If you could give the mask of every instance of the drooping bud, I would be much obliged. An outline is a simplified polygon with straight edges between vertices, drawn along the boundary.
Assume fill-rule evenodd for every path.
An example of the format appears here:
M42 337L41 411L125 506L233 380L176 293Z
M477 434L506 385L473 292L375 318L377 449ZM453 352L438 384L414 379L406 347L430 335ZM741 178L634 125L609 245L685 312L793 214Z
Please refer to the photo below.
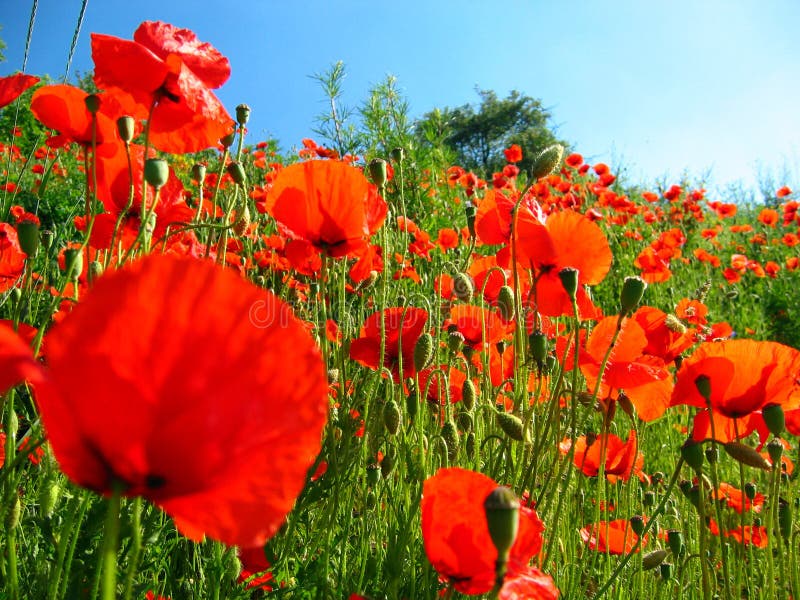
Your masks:
M537 330L529 335L529 343L532 357L537 364L543 364L547 357L547 337L541 330Z
M240 163L236 161L232 161L227 165L226 170L236 184L242 186L246 185L246 174L244 168Z
M456 418L459 429L464 432L468 432L472 430L473 424L473 418L471 413L467 412L459 412Z
M116 122L118 134L122 142L127 145L131 143L135 134L135 119L130 116L123 116L118 118Z
M380 463L382 477L385 478L389 476L393 472L396 462L395 455L393 451L387 451Z
M685 549L682 532L680 530L670 529L667 533L669 546L672 553L676 558L681 557L685 551Z
M458 455L460 444L460 440L457 428L455 424L451 419L442 426L441 435L447 445L447 449L448 459L451 463L455 461Z
M535 180L548 175L555 171L559 164L563 156L564 148L559 144L554 144L542 150L534 159L531 172L532 179Z
M499 486L488 495L484 501L484 508L489 532L493 543L498 553L498 568L502 562L503 570L508 559L510 550L516 539L519 528L519 501L509 487ZM498 577L502 580L502 574Z
M476 206L470 205L466 205L465 209L465 213L467 224L468 229L471 239L476 237L475 223L477 212Z
M684 443L681 448L681 455L684 460L693 470L698 472L702 470L703 460L704 457L702 444L694 441L693 439L689 438Z
M634 418L636 415L636 410L635 406L628 395L623 392L625 391L620 391L617 397L617 403L619 406L629 417Z
M465 447L466 454L467 458L471 460L474 459L476 451L476 436L474 432L470 432L467 436Z
M144 175L146 182L157 190L165 185L169 176L169 165L164 159L150 158L145 161Z
M511 287L507 285L503 285L499 291L497 301L499 311L502 318L507 322L513 320L515 313L515 304L514 293Z
M381 158L374 158L369 162L368 167L370 178L375 185L380 188L385 186L387 179L387 164L385 160Z
M762 416L766 424L769 431L776 436L780 436L785 430L785 416L784 411L781 405L773 403L771 403L764 406L762 410Z
M235 110L237 123L241 126L244 127L247 123L250 117L251 109L249 105L243 103L236 106Z
M413 421L417 415L418 409L418 395L416 391L412 389L406 397L406 413L409 420Z
M77 280L83 272L83 254L79 248L68 248L64 251L65 265L65 272L68 279Z
M781 460L784 448L782 442L777 438L773 438L767 445L767 449L770 459L775 467L777 467L781 464Z
M570 267L565 267L559 271L558 275L560 279L563 288L571 300L575 301L578 287L579 273L577 269Z
M695 378L694 382L699 394L710 404L711 392L711 382L709 377L705 374L701 374Z
M723 447L728 454L738 462L745 465L766 470L770 470L770 465L767 460L763 457L754 449L744 444L737 442L727 442Z
M497 411L496 416L498 424L508 437L517 441L524 441L524 426L522 420L518 417L507 412Z
M641 537L644 530L645 523L643 517L640 515L633 515L629 520L631 528L637 537Z
M625 278L620 295L620 314L626 316L630 314L637 308L643 297L647 284L641 277L635 276Z
M383 412L383 419L386 430L393 435L397 434L400 428L401 415L399 407L394 400L390 400L384 407Z
M471 277L467 273L459 272L453 279L453 295L460 300L467 301L471 299L474 293L474 285Z
M426 332L419 337L416 344L415 343L413 358L415 370L420 371L426 368L430 363L433 357L434 351L434 346L432 334Z
M660 566L669 553L663 549L657 549L645 555L642 560L642 566L643 570L651 570Z
M27 254L29 258L33 258L38 250L40 238L39 235L39 224L31 220L23 220L18 223L16 227L20 248Z

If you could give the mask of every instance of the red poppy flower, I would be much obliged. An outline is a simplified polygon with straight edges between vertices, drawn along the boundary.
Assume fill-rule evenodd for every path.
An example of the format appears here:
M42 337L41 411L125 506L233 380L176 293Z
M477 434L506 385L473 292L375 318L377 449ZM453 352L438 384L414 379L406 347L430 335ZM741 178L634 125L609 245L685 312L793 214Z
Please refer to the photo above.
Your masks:
M455 403L461 401L463 396L463 385L466 379L464 372L454 367L448 367L448 365L435 365L418 372L419 391L423 393L428 400L434 402L441 404L445 404L449 396L450 403ZM443 373L447 375L447 381L446 390L443 377Z
M49 85L37 89L32 96L30 108L35 117L44 125L59 132L59 135L48 139L47 144L51 147L57 148L69 143L77 143L85 147L91 146L93 137L93 117L86 107L85 100L88 94L79 88L68 85ZM118 103L108 95L102 94L100 104L100 109L95 116L97 121L95 139L99 154L113 154L115 143L119 140L114 119L120 116Z
M628 519L618 519L611 521L606 521L583 527L580 531L581 538L590 549L600 552L615 555L627 554L631 552L639 538L633 531ZM646 536L642 543L646 543Z
M515 163L521 161L523 157L522 148L517 144L512 144L511 146L503 151L507 162L511 163Z
M485 345L501 341L506 336L506 328L498 313L479 306L469 305L457 305L451 309L450 320L464 337L464 344L475 350L481 350Z
M669 405L672 388L671 379L662 359L643 353L649 342L644 331L637 321L628 318L624 323L603 373L598 397L607 398L614 389L623 390L636 407L637 414L643 421L651 421L661 416ZM580 368L586 379L589 389L593 391L596 385L601 364L610 345L616 328L617 317L606 317L600 321L593 330L585 347L581 349Z
M569 267L577 269L579 274L578 303L580 314L585 318L595 318L599 312L594 306L582 286L594 285L602 281L610 269L612 258L611 250L605 235L597 224L580 214L570 210L552 213L545 222L521 212L517 221L517 262L525 269L531 269L536 280L535 299L537 310L544 315L551 316L572 315L572 303L562 285L558 274L561 269Z
M399 366L402 359L402 378L412 377L415 373L414 358L414 349L419 338L424 332L428 317L427 311L418 308L392 307L369 316L361 330L360 337L352 341L350 348L350 358L366 366L376 370L383 366L390 370L396 381L399 377ZM383 318L385 334L386 334L383 365L379 365L381 343L381 317Z
M369 183L360 170L337 161L323 160L313 160L292 165L280 170L265 200L267 210L276 220L287 236L294 239L303 239L333 257L339 257L363 249L370 236L376 232L384 222L388 208L375 186Z
M606 445L606 455L604 471L606 478L613 483L618 480L627 481L633 473L641 479L645 478L642 470L644 455L638 451L638 443L635 431L631 429L628 441L624 442L614 434L600 435L588 446L586 436L580 436L576 441L573 461L576 467L582 471L585 476L596 477L599 473L600 459L603 445ZM571 440L565 439L559 446L561 452L566 455L571 447Z
M77 484L108 495L119 484L127 496L144 496L172 516L179 529L194 540L206 535L226 543L246 547L262 544L275 533L305 483L306 473L318 453L327 410L327 380L320 354L303 325L280 300L208 262L154 255L100 278L84 300L47 336L47 368L39 370L32 356L21 363L19 343L3 328L1 353L16 360L3 360L1 382L25 378L32 381L43 424L54 454L65 474Z
M13 226L7 223L0 223L0 292L4 292L13 287L21 276L24 270L24 263L27 256L20 247L16 230Z
M424 482L421 506L421 519L425 550L429 560L442 578L451 583L457 591L467 594L483 594L492 590L495 580L495 563L498 555L490 537L483 504L486 497L499 485L486 475L459 468L443 468ZM518 535L510 551L506 580L499 597L514 598L512 591L522 589L537 593L524 598L557 598L557 589L550 578L527 564L541 549L544 526L533 509L520 505ZM532 578L538 585L523 582L513 583L518 578Z
M0 78L0 108L6 106L12 102L28 89L41 80L37 77L21 73Z
M725 442L748 435L757 428L765 427L759 411L767 404L781 404L786 411L800 408L800 352L794 349L775 342L765 342L742 339L703 343L689 358L684 361L677 375L677 381L672 394L671 405L685 404L703 409L695 418L693 438L700 440L711 436L710 418L706 401L697 389L698 377L706 377L710 388L710 401L717 439Z
M721 532L716 521L710 518L708 527L711 533L718 536L722 533L725 537L729 537L744 545L752 545L761 549L766 548L768 544L768 536L766 527L762 526L754 526L748 525L737 527L727 531Z
M659 357L667 363L671 362L685 350L692 346L694 342L693 330L687 328L668 319L668 315L662 311L653 307L643 306L638 309L631 318L637 322L644 332L647 344L642 353Z
M160 22L144 22L135 32L133 41L100 34L92 34L92 57L95 63L95 82L101 89L117 89L129 97L124 103L126 110L136 118L147 118L154 103L155 107L150 123L150 142L161 151L181 153L200 151L216 145L220 139L232 130L232 120L220 102L210 89L218 87L227 80L230 72L228 61L209 44L200 42L191 31Z
M501 191L489 190L479 204L477 210L475 227L478 238L485 244L502 244L508 241L511 234L512 212L517 201L517 197L510 197ZM532 195L526 195L518 206L519 215L525 214L535 220L544 220L544 214L541 208Z
M725 482L720 482L719 488L714 495L716 499L724 501L728 506L737 512L742 513L744 510L756 512L761 512L765 501L765 497L761 492L756 493L752 500L741 490Z

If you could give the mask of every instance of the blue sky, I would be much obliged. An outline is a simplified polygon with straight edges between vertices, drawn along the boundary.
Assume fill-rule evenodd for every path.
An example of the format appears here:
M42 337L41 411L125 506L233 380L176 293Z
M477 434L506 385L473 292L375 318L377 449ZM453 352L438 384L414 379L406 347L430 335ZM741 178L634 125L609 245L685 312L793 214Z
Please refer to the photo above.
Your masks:
M370 88L392 74L410 103L413 116L434 108L476 102L475 86L494 90L502 97L513 89L540 99L551 111L558 134L591 161L605 161L634 181L674 183L685 173L697 178L708 174L708 189L719 190L736 181L754 187L759 172L772 175L778 184L800 182L800 36L796 35L800 4L795 0L745 1L679 0L655 2L637 0L550 2L515 2L410 0L403 2L308 0L289 1L267 0L223 4L185 0L93 0L89 2L71 72L91 70L89 34L95 32L129 38L142 20L160 20L194 30L201 40L210 42L231 60L233 75L218 94L230 111L242 101L252 106L251 142L275 135L286 149L313 135L314 117L326 109L322 92L309 75L324 71L340 59L346 64L345 103L355 107L366 98ZM26 72L61 77L82 2L78 0L39 0ZM0 76L21 69L31 3L27 0L0 0L0 35L7 45Z

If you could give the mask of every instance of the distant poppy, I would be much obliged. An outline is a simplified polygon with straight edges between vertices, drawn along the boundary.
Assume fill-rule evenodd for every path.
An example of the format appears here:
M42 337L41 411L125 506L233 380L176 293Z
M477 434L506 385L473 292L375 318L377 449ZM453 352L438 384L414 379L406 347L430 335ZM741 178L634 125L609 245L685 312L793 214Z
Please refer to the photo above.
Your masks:
M627 481L633 473L642 479L646 479L642 472L644 456L639 450L635 431L631 429L628 441L625 442L612 433L598 436L587 446L587 436L581 436L576 440L573 458L573 463L586 476L595 477L599 474L600 460L602 450L604 444L606 456L604 470L606 478L613 483L618 480ZM571 447L571 440L566 439L559 446L562 453L567 454Z
M725 482L720 482L719 488L714 495L715 498L723 501L731 508L740 513L744 510L756 512L761 512L765 501L765 496L760 492L755 494L752 500L741 490Z
M486 498L498 485L489 476L455 467L442 469L424 482L421 509L422 530L425 550L429 560L442 579L450 583L458 591L465 594L485 594L494 587L497 552L490 537L483 504ZM525 589L529 594L521 597L530 598L553 599L557 597L557 589L550 578L527 564L541 551L544 526L533 509L520 505L518 534L510 552L506 579L499 597L510 599L516 597L511 593L515 589ZM518 578L532 578L538 584L514 582Z
M3 389L10 381L31 380L45 431L62 470L75 483L106 495L119 485L126 496L144 496L172 516L179 530L196 541L205 535L228 544L246 547L261 545L277 531L306 481L306 473L318 453L327 410L327 380L320 353L305 328L282 301L209 262L154 255L98 279L93 289L47 336L47 369L32 358L22 359L18 340L5 327L0 332L0 354L15 360L1 360Z
M27 256L22 250L20 246L16 229L11 225L7 223L0 223L0 292L4 292L15 286L17 282L23 274L25 260Z
M127 112L138 119L147 119L153 107L149 133L151 143L161 151L181 153L199 151L216 145L220 139L232 130L233 121L212 91L226 81L230 73L228 61L210 44L200 42L193 32L160 22L143 22L134 34L134 41L101 34L91 34L92 55L95 65L95 82L101 89L114 89L129 96L124 104Z
M12 102L29 88L41 80L37 77L21 73L0 78L0 108L6 106Z
M744 545L752 545L761 549L768 547L768 536L766 527L749 525L741 526L722 532L721 532L716 520L710 519L708 526L711 533L718 536L722 533L725 537L729 537Z
M671 406L685 404L703 409L695 418L693 438L701 440L711 436L711 422L706 401L698 390L697 380L701 377L706 377L710 391L710 407L713 413L716 436L721 441L729 441L746 436L764 423L759 411L767 404L781 404L785 410L800 408L800 351L778 343L741 339L702 343L690 357L683 361L671 399Z
M507 162L511 163L515 163L521 161L523 157L522 148L517 144L513 144L508 148L504 149L504 155Z
M522 268L532 270L536 284L534 298L538 312L547 316L572 315L572 303L564 288L558 275L561 270L568 267L578 269L578 303L580 314L583 318L595 318L600 314L584 290L582 285L596 285L604 279L611 266L612 254L606 236L598 225L579 213L569 210L549 214L545 222L526 213L520 213L517 222L517 261Z
M412 377L415 373L414 360L414 351L416 343L424 332L428 317L427 310L411 307L392 307L376 313L367 318L359 337L350 343L350 358L375 370L385 366L397 381L400 376L400 364L402 360L402 378ZM380 365L381 333L381 319L383 319L385 335L384 360Z
M580 535L585 544L591 549L600 552L615 555L627 554L632 551L639 538L633 531L628 519L618 519L610 521L605 521L583 527L580 531ZM645 538L642 543L647 543Z
M310 243L319 251L323 251L333 257L341 257L364 248L369 239L382 225L387 213L387 206L374 185L369 183L361 171L338 161L324 160L310 160L281 169L266 197L266 210L273 216L287 236L293 239L303 239Z

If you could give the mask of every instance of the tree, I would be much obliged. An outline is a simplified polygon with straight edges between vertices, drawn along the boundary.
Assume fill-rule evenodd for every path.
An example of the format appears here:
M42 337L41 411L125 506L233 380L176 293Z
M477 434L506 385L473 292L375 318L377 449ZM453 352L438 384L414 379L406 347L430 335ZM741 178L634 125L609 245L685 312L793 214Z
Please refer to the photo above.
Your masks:
M480 99L480 106L468 104L455 108L436 109L424 115L417 125L418 138L423 142L432 129L441 129L445 132L444 144L456 153L458 165L488 177L494 172L502 169L506 162L502 151L513 144L522 146L524 158L518 165L525 172L529 171L536 154L544 148L558 142L567 145L556 137L549 123L551 116L538 100L514 90L504 99L499 99L494 91L476 89Z

